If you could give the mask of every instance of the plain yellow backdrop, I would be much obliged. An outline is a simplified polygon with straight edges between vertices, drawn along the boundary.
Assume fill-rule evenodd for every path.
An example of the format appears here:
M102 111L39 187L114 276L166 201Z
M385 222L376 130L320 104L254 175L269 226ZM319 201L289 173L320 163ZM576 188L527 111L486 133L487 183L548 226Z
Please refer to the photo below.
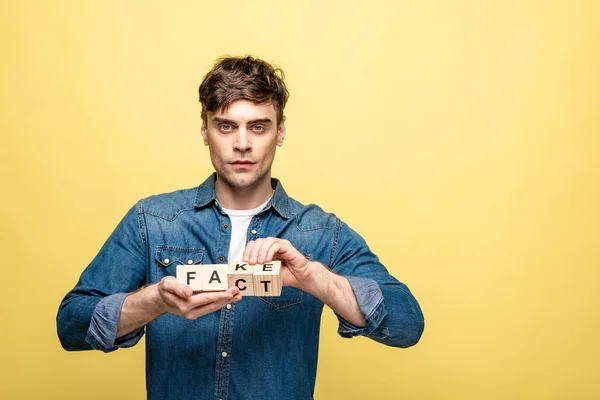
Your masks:
M216 56L252 53L284 68L291 93L287 114L288 135L275 160L274 173L293 197L335 213L361 233L391 272L410 287L424 310L427 328L418 346L406 350L389 348L363 338L339 339L333 314L325 309L315 399L599 399L600 271L600 3L596 1L302 1L2 1L0 5L1 248L2 262L0 353L0 397L4 399L144 399L144 345L106 355L99 352L66 353L55 334L55 315L59 303L129 207L144 196L197 185L213 170L201 138L197 87Z

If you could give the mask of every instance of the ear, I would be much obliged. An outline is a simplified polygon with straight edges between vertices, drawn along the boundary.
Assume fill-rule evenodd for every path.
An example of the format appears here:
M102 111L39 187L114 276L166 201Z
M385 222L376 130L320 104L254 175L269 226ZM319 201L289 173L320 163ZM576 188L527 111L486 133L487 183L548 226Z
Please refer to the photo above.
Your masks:
M204 144L206 147L208 144L207 130L206 125L203 121L201 128L201 134L203 138Z
M286 135L286 131L285 124L286 117L284 116L283 115L281 122L279 123L277 135L277 144L280 148L283 145L284 139Z

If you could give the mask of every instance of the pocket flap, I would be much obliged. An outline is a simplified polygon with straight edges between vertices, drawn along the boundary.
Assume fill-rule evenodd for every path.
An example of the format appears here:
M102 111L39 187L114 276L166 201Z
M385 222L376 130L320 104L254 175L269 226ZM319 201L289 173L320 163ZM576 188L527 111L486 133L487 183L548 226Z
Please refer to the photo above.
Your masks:
M157 248L155 257L156 261L164 267L167 267L175 263L183 265L188 265L201 264L203 256L203 249L188 249L176 247L159 246Z

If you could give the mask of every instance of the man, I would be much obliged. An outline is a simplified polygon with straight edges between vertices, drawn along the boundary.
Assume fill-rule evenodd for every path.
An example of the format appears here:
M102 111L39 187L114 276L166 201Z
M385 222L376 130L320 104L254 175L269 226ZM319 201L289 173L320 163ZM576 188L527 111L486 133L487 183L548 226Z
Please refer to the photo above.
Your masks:
M391 346L406 347L414 345L420 338L423 328L423 317L418 304L405 286L390 275L360 236L334 215L326 213L314 205L304 206L288 196L278 180L271 178L271 168L277 147L283 145L286 133L284 110L288 96L282 72L265 62L251 57L237 58L220 59L202 81L199 91L202 108L202 136L216 172L198 187L143 199L129 211L61 304L57 318L58 332L63 347L68 350L98 349L106 352L135 345L146 332L148 398L154 399L312 399L316 374L320 319L324 303L333 309L339 320L339 334L345 338L361 335ZM281 260L283 288L280 297L243 297L234 285L225 292L194 292L174 278L178 265L215 264L241 260L252 265Z

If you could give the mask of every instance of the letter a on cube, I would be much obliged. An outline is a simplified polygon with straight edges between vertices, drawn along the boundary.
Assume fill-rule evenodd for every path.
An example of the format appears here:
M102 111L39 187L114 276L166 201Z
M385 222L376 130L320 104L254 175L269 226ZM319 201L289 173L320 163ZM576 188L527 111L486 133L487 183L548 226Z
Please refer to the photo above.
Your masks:
M207 265L202 265L203 273L202 291L224 291L228 289L228 280L227 276L228 264L211 264Z
M273 262L262 264L256 264L254 271L254 296L280 296L282 288L281 273L281 261L271 261Z
M229 286L235 285L239 288L241 296L254 296L253 271L254 273L255 266L242 262L230 262L228 268L228 272Z

